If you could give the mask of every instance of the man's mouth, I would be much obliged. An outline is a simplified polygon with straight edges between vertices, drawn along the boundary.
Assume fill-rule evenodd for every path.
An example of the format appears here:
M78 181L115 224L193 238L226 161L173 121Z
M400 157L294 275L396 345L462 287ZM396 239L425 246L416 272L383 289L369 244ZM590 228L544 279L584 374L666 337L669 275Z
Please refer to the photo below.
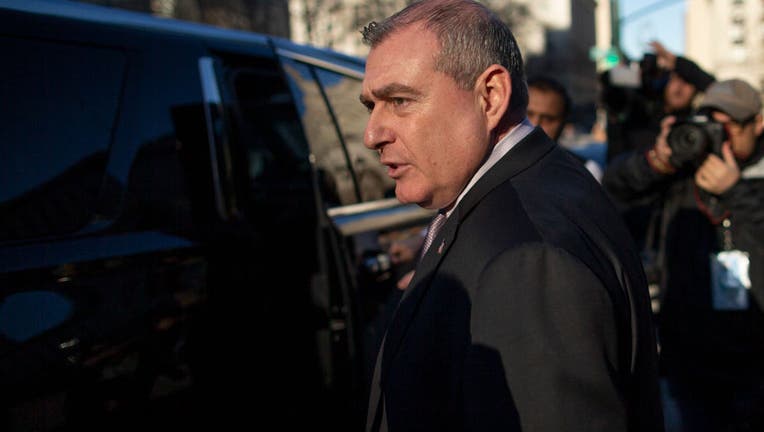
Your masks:
M387 172L388 176L396 180L401 177L403 173L407 166L406 164L397 163L393 162L388 162L383 164L387 167Z

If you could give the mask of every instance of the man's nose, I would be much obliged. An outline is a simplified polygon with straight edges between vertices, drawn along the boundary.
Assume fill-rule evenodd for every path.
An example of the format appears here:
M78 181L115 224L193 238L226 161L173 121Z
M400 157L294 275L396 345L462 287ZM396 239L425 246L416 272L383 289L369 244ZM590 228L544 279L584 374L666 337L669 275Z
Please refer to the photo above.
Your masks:
M535 126L539 126L540 121L540 117L538 114L534 113L527 113L527 117L530 123Z
M372 111L369 117L364 133L364 145L368 148L374 150L378 150L386 144L392 141L393 133L389 125L389 121L381 110L377 109Z

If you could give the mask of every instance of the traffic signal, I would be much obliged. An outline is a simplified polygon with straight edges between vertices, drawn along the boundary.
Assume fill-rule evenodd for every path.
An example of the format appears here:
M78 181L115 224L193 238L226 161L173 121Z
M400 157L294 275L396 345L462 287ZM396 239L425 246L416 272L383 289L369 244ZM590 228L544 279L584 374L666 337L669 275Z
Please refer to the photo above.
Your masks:
M611 68L617 65L620 61L620 56L618 51L615 47L611 47L606 50L603 60L606 68Z
M605 70L610 69L618 65L621 60L620 50L617 48L612 46L607 48L590 47L589 54L590 59L596 62L599 70Z

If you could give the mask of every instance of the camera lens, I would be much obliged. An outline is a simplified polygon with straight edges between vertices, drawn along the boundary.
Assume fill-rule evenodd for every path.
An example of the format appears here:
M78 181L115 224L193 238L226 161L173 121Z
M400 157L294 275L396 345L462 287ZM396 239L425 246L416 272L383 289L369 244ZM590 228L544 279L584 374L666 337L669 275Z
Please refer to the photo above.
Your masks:
M669 161L674 167L682 167L690 163L696 165L700 163L707 152L710 144L710 139L704 128L695 124L689 123L674 125L669 133L667 140L668 144L672 151Z

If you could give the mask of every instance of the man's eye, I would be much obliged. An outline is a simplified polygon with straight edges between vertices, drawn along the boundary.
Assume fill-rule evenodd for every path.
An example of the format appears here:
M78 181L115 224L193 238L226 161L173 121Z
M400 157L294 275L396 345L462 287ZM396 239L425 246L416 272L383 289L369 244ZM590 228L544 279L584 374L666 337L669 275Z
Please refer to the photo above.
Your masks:
M406 99L402 98L392 98L391 100L391 104L396 107L400 107L405 105L407 101Z

